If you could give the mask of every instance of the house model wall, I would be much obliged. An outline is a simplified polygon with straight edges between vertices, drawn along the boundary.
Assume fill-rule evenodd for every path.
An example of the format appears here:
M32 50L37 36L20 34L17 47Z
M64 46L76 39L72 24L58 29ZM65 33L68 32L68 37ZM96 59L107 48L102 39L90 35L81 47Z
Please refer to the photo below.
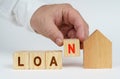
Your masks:
M83 59L84 57L83 62L84 68L111 68L112 66L112 42L101 33L100 31L96 30L91 36L90 35L88 39L84 41L84 52L83 56L84 54Z

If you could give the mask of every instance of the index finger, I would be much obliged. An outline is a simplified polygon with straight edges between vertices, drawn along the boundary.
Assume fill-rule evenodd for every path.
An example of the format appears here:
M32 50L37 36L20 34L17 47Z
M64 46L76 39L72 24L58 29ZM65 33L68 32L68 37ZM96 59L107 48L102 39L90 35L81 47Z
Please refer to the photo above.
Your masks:
M75 29L77 33L76 32L77 39L78 37L80 41L83 41L87 38L89 30L88 32L88 25L79 13L78 11L71 7L64 9L63 14L64 21L67 23L69 23L74 26Z

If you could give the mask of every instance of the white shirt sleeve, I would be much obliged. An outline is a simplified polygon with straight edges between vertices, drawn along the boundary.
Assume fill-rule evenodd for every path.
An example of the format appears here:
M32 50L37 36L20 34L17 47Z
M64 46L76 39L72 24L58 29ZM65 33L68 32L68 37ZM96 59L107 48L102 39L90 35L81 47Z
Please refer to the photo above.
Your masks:
M30 21L33 14L40 6L44 5L44 3L40 0L0 0L0 9L1 11L0 12L5 12L3 13L7 15L5 16L10 16L15 17L15 18L17 22L17 23L21 24L21 25L26 27L28 29L32 31L34 30L31 28Z

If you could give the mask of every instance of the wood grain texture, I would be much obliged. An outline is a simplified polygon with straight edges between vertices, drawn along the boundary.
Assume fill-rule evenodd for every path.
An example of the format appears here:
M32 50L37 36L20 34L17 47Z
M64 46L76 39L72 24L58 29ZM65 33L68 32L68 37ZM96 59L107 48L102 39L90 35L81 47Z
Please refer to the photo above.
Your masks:
M84 62L83 60L84 64L84 68L112 68L112 42L103 35L100 31L96 30L91 36L90 35L88 39L84 41L84 54L83 58L84 56Z
M62 51L46 51L46 69L62 69Z
M29 53L26 51L17 51L19 52L15 52L13 55L13 63L14 69L29 69Z
M31 51L30 54L30 69L45 69L45 51Z
M79 39L64 39L64 56L74 56L72 57L76 56L80 56L80 44Z

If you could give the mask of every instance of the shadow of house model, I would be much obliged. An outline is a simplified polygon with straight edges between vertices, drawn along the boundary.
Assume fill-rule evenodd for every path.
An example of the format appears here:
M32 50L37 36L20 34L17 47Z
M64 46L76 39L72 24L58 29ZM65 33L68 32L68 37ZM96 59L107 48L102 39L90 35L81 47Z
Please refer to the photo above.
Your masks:
M87 37L89 38L85 40L84 43L84 51L83 58L84 56L83 60L83 64L84 68L112 68L112 42L101 33L100 31L96 30L95 32L90 35L92 36Z

